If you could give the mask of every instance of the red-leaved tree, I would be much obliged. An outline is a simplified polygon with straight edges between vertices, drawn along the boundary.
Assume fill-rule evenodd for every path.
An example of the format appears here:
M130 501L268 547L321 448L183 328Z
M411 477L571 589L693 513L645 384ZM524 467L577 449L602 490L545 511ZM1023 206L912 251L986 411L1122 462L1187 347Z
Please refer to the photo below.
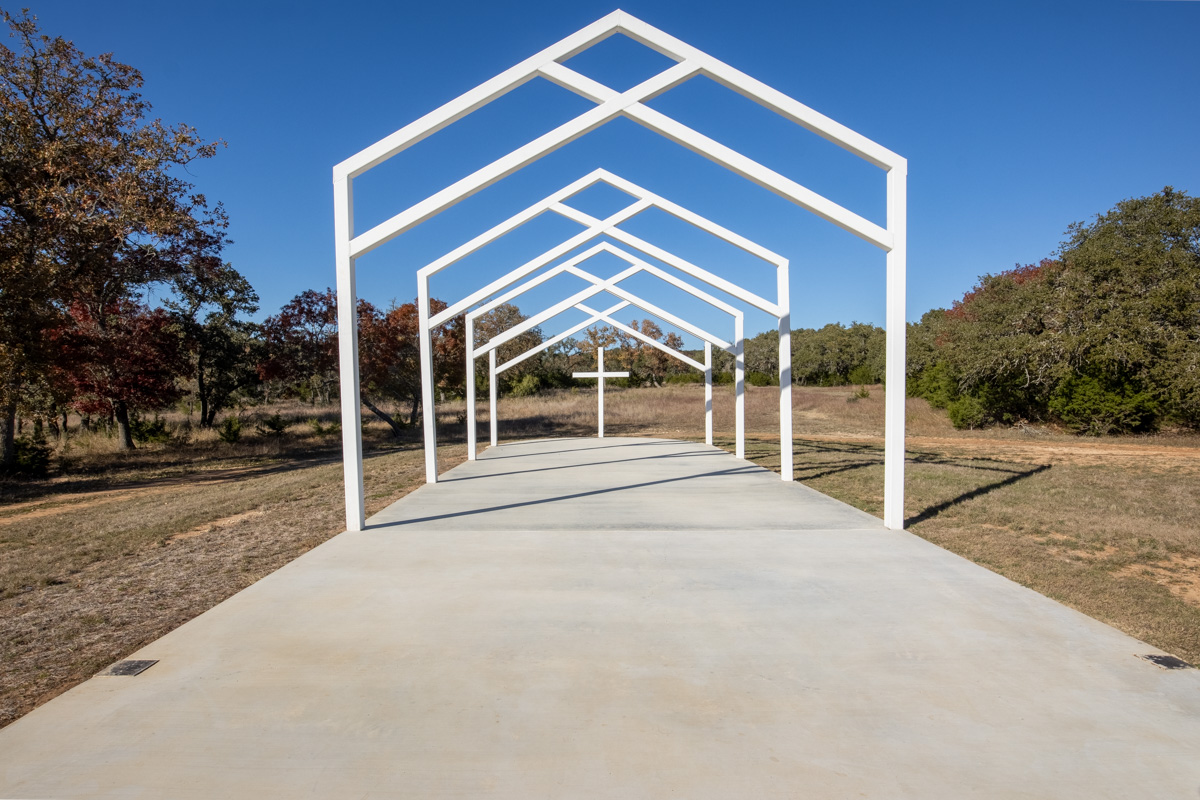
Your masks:
M119 448L125 451L134 447L130 427L130 412L161 408L180 397L176 379L186 368L178 335L172 328L172 319L163 309L152 309L130 300L122 299L111 303L97 313L79 301L67 307L71 323L52 332L51 337L58 349L57 379L73 389L73 406L83 414L111 414L116 422Z
M408 426L416 423L421 402L421 383L419 353L419 317L416 302L391 307L384 313L366 301L360 301L358 309L361 394L363 405L390 426L396 436L404 429L402 422L382 408L383 402L407 403L409 407ZM460 315L434 330L432 336L435 386L442 392L462 393L465 372L465 353L464 320ZM448 306L436 298L430 300L431 314L438 314Z
M306 290L284 305L278 314L267 319L262 326L266 357L258 366L259 377L264 381L280 383L315 402L328 403L338 379L337 322L336 293L328 287L324 292Z

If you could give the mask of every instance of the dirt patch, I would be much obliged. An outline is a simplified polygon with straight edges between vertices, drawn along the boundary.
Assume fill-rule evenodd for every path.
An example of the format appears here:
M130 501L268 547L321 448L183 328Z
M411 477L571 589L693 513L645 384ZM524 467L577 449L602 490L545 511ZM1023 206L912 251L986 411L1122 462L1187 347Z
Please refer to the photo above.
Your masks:
M1115 572L1116 577L1150 579L1169 590L1172 594L1191 605L1200 607L1200 557L1189 557L1175 557L1151 564L1132 564Z
M178 533L168 537L168 541L175 541L194 537L209 533L217 529L230 527L244 521L263 516L264 512L260 510L252 510L213 521L184 532Z

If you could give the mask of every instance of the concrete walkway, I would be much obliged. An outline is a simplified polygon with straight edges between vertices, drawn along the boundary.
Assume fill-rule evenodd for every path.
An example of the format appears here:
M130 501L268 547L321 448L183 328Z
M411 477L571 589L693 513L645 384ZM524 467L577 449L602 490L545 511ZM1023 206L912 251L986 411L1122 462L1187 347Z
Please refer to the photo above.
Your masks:
M1159 651L909 535L885 531L876 519L703 445L640 439L526 442L495 448L374 517L369 531L339 536L131 657L160 661L137 677L96 677L0 731L0 798L350 798L499 797L510 798L1058 798L1197 797L1200 792L1200 670L1166 671L1135 656Z

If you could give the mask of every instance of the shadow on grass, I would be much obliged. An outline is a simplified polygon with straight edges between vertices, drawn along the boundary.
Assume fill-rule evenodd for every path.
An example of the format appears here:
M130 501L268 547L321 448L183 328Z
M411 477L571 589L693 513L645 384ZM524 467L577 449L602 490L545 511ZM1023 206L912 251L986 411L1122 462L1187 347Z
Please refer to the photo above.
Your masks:
M981 484L950 499L930 505L905 520L906 527L927 521L954 507L973 499L1007 487L1050 469L1051 465L1028 466L1022 463L988 459L973 459L947 456L932 452L907 451L905 464L939 467L946 469L980 471L1002 473L1004 477L989 483ZM796 465L794 475L799 482L813 481L843 473L883 466L884 447L870 443L796 440L794 444ZM778 446L769 442L759 441L748 444L747 455L754 460L772 460L778 470ZM732 448L731 440L722 440L718 443Z
M1012 472L1008 477L992 483L975 488L947 501L933 505L910 517L905 520L906 527L932 519L948 509L974 498L985 495L1050 469L1052 465L1044 464L1025 470Z

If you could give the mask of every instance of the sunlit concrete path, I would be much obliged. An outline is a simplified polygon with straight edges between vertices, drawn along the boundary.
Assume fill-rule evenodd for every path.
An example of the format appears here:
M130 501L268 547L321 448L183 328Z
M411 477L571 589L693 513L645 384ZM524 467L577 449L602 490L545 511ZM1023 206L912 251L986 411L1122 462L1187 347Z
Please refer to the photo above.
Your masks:
M1200 670L1164 670L1137 656L1159 651L914 537L885 530L876 519L704 445L645 439L566 439L496 447L378 514L367 531L339 536L131 657L159 661L137 677L96 677L0 731L0 798L343 798L503 797L508 798L960 798L1197 797L1200 789Z

